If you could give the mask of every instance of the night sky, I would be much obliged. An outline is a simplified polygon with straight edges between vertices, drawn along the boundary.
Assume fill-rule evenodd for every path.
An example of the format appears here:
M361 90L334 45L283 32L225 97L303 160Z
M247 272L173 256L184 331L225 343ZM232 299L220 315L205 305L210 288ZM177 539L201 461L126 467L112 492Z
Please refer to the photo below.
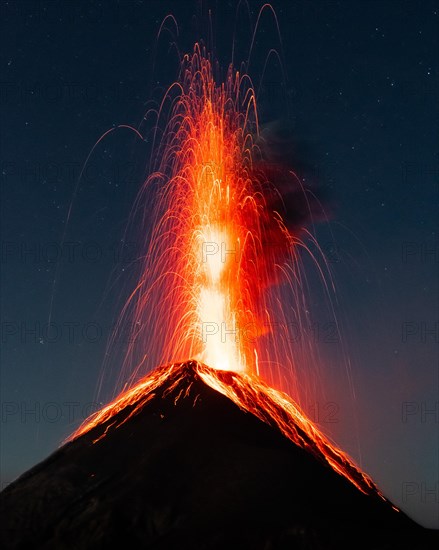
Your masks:
M262 126L287 160L306 182L317 186L328 201L329 221L316 227L320 245L327 256L337 292L337 311L342 339L324 338L330 322L321 304L311 304L319 332L316 344L325 362L326 401L315 402L315 421L372 476L385 495L423 525L439 527L439 432L437 207L438 203L438 1L273 1L281 32L281 45L273 18L268 9L262 16L248 72L260 87L258 99ZM223 68L230 62L236 20L235 63L247 60L252 30L262 2L249 2L251 23L244 7L235 15L237 2L154 1L2 2L1 152L2 172L1 205L1 487L52 452L98 404L108 402L116 389L118 365L127 344L121 337L109 348L108 340L126 297L136 281L140 239L124 234L134 201L147 172L150 143L140 141L126 128L112 132L93 152L82 178L78 179L87 157L102 133L123 123L138 127L151 99L159 99L178 72L173 23L156 40L163 17L172 12L179 24L178 49L187 52L199 38L212 44L206 7L212 6L213 52ZM273 57L261 81L265 61L271 47L280 52L286 77ZM341 352L349 365L355 394L338 361ZM155 350L148 350L145 369L154 367ZM321 295L317 279L310 275L316 298Z

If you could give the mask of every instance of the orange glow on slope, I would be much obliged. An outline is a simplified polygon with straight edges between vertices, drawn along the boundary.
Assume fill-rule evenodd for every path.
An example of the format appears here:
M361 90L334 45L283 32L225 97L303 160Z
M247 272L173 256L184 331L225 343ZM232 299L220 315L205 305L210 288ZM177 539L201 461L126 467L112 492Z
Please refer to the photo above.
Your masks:
M365 494L375 494L385 500L371 479L356 466L352 459L330 442L304 414L299 407L289 396L270 387L254 375L214 369L196 361L190 361L158 368L134 387L120 396L89 419L71 436L70 440L85 434L97 426L110 422L103 433L93 441L96 443L106 435L109 429L115 429L137 413L152 399L156 398L156 393L160 386L164 385L166 395L172 392L178 396L175 401L176 406L179 398L189 398L191 384L188 375L198 377L208 386L229 398L241 409L254 415L262 421L278 429L287 438L333 468L337 472L346 478ZM131 408L130 414L122 420L115 415L127 407Z

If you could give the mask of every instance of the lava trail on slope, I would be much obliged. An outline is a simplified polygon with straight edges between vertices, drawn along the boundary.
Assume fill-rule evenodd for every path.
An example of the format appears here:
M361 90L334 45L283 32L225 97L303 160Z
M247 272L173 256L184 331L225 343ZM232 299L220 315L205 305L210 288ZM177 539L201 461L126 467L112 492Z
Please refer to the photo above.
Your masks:
M383 497L369 478L342 452L332 445L286 396L248 375L212 369L194 360L159 368L84 424L69 442L6 488L0 495L2 524L0 543L2 548L33 548L56 549L125 547L155 549L322 549L362 547L376 550L431 547L438 534L418 526Z

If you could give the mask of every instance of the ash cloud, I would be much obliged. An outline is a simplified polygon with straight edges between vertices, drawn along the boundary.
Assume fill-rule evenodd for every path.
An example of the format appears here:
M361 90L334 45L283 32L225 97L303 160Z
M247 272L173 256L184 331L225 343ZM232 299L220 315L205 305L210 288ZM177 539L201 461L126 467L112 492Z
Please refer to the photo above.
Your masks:
M296 135L291 123L278 120L262 127L259 138L256 142L261 151L261 158L256 164L256 171L263 175L263 185L266 189L267 205L269 210L279 212L287 228L291 234L297 234L305 227L328 220L333 216L334 207L331 190L332 182L328 169L323 163L316 146L312 141Z

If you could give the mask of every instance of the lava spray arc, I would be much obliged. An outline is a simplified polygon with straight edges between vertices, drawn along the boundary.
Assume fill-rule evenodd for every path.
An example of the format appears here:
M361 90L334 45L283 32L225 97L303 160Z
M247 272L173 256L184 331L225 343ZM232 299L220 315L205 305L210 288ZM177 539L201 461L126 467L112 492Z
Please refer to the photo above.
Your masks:
M258 205L254 199L249 174L252 164L252 144L250 134L246 132L255 98L250 88L247 92L247 97L241 98L241 76L230 69L224 84L217 86L213 79L211 63L198 44L192 55L184 57L182 69L181 96L174 109L166 132L165 149L162 159L165 172L171 163L172 175L165 187L169 209L164 216L163 224L175 240L173 248L176 267L182 280L180 286L184 300L180 302L184 309L178 313L184 324L169 344L174 356L195 357L218 369L246 371L252 369L251 350L246 348L244 338L239 338L238 331L252 320L251 279L251 261L255 267L253 252L259 234L250 227L249 221L258 217ZM225 332L235 337L224 338Z
M214 77L214 65L204 46L196 44L192 53L182 58L179 78L168 90L161 103L152 139L154 150L149 175L137 199L135 208L141 211L144 204L149 202L148 194L153 190L156 202L152 217L144 213L143 225L152 227L152 234L148 236L140 280L125 309L136 331L126 357L127 371L142 360L134 357L144 335L148 342L162 350L161 364L193 358L217 369L253 373L260 371L258 341L273 325L272 317L285 316L280 297L271 291L279 280L290 282L296 307L292 313L300 324L306 301L301 292L301 267L297 257L299 247L305 247L297 229L283 220L283 197L274 181L282 169L265 164L258 140L259 126L254 87L249 76L230 66L223 81L218 84ZM271 370L276 363L285 363L285 350L270 349ZM291 172L290 181L296 189L301 185ZM307 201L301 188L300 201Z
M186 55L182 61L180 81L169 90L164 102L172 98L175 89L177 95L159 147L159 166L148 179L146 186L157 184L162 187L161 206L164 210L158 222L153 242L160 249L158 261L154 253L155 268L165 296L163 307L173 312L175 326L167 328L166 359L197 358L215 368L251 372L256 368L256 352L241 333L255 322L255 289L263 283L257 259L261 254L263 221L261 217L263 195L257 189L251 177L254 145L249 127L258 123L253 90L249 79L230 67L224 83L217 85L213 77L212 63L201 46L197 44L192 55ZM138 303L138 316L144 316L148 295L148 288ZM151 268L149 256L143 272L148 276ZM162 310L163 317L169 319L169 314Z

